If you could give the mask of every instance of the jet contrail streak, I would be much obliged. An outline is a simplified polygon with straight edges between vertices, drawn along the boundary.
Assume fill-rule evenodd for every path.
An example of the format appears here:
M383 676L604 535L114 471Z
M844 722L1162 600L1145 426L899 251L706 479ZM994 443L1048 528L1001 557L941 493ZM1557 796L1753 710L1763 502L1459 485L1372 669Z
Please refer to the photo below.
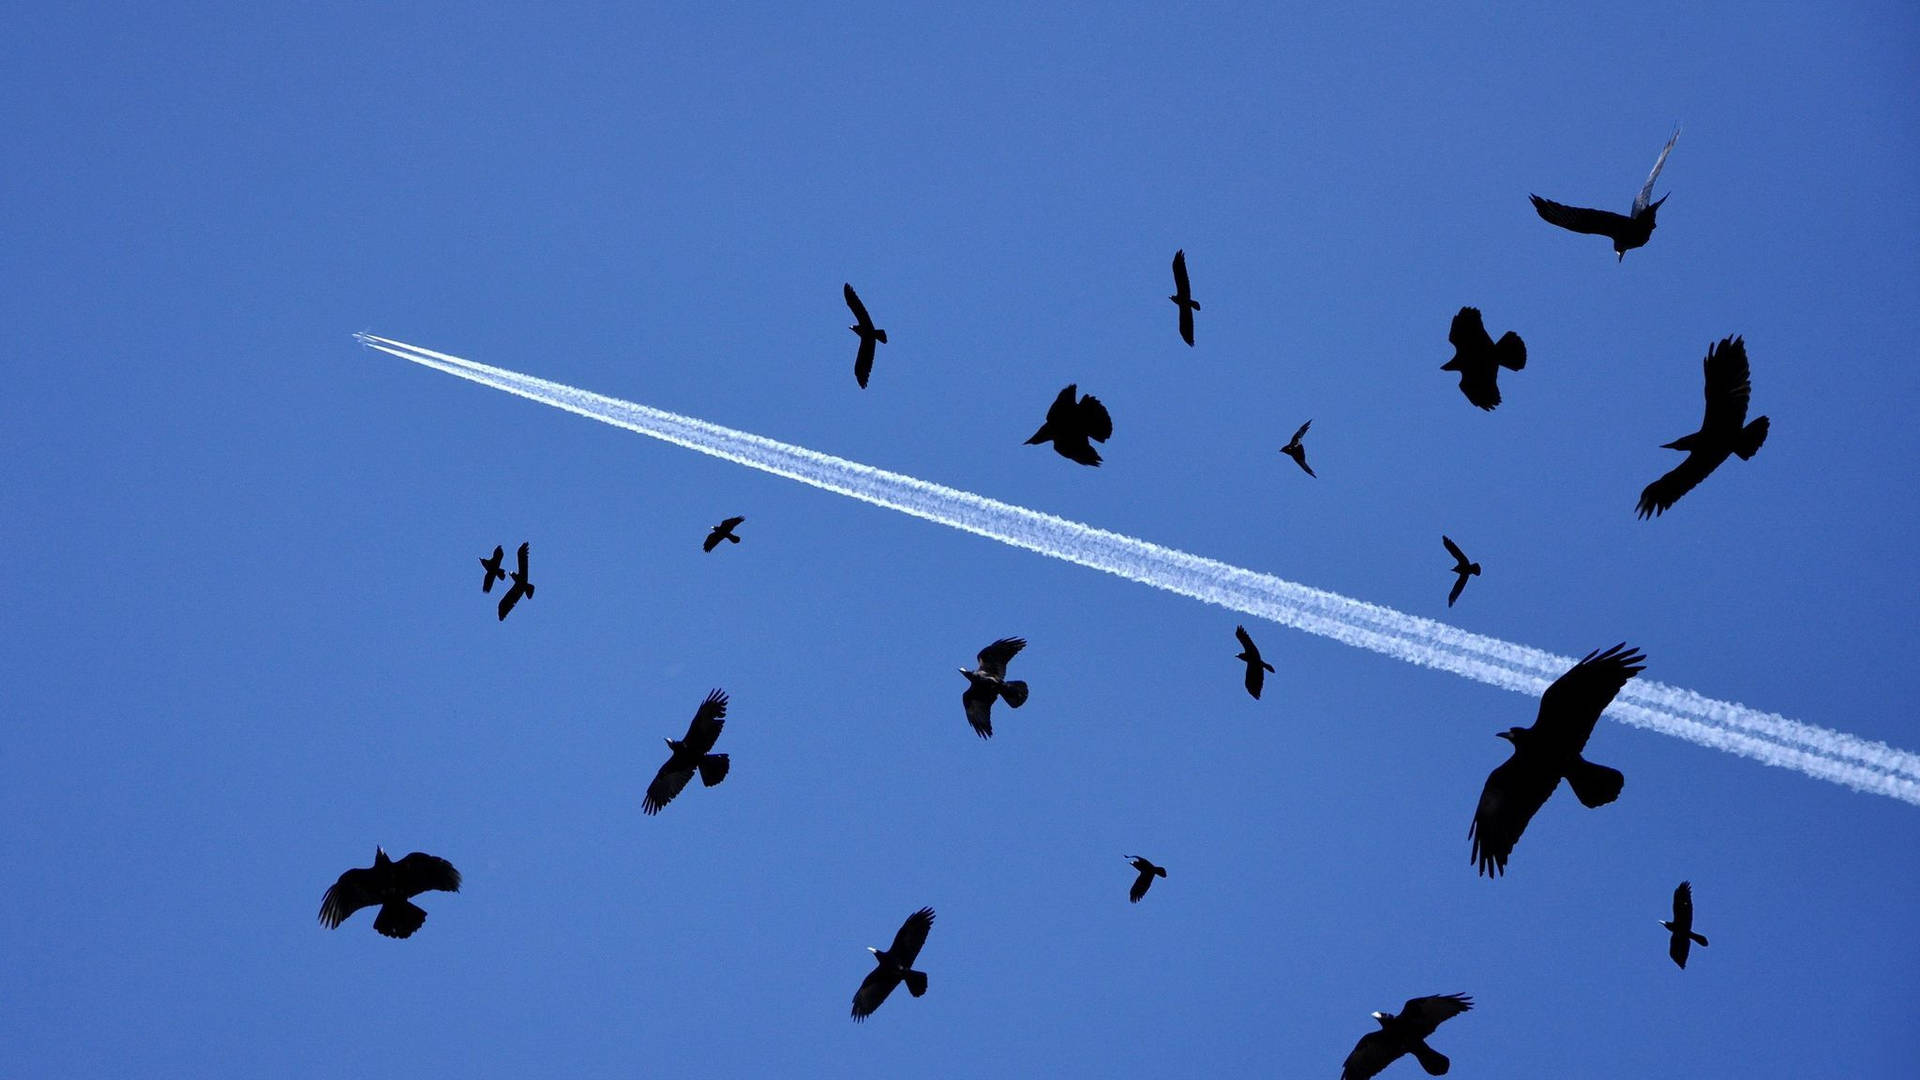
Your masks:
M1575 660L971 493L657 409L368 334L358 334L360 342L402 359L683 447L1025 549L1508 690L1537 696ZM1616 720L1920 806L1920 755L1643 678L1628 682L1606 714Z

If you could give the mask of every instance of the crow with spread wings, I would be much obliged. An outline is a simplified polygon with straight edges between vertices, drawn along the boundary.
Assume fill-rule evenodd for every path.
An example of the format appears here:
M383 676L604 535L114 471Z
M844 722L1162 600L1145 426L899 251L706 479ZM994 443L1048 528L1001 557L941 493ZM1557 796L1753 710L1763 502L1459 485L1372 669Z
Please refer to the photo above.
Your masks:
M649 815L656 814L685 788L697 770L705 786L711 787L720 783L728 774L730 763L728 755L711 752L722 731L729 698L723 690L714 689L699 707L684 738L680 740L665 739L671 754L648 787L642 806L643 812Z

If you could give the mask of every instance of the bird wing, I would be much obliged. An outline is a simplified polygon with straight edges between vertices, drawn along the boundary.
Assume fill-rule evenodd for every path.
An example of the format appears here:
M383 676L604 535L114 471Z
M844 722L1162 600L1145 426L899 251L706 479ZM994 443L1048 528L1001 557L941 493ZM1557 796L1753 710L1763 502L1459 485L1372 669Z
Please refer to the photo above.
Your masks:
M1297 444L1310 428L1312 421L1310 420L1301 425L1296 431L1289 442L1289 445Z
M889 958L902 968L910 968L924 944L934 920L935 912L929 907L923 907L908 917L898 931L888 952Z
M1452 607L1464 590L1470 575L1464 572L1459 572L1448 596L1448 606Z
M716 548L723 538L724 530L719 527L714 527L709 533L703 542L703 551L710 552Z
M851 1014L856 1021L862 1021L882 1004L901 980L899 972L884 965L879 965L869 972L854 995Z
M1191 347L1194 343L1194 323L1192 309L1182 304L1179 310L1178 325L1179 333L1183 341Z
M380 883L380 877L373 868L353 868L342 873L334 884L327 889L319 912L319 921L329 928L336 928L355 911L379 902L376 895Z
M1534 726L1535 738L1548 740L1548 748L1575 755L1584 748L1600 715L1628 680L1644 669L1644 655L1623 642L1603 651L1591 652L1551 684L1543 694Z
M1636 516L1641 519L1659 516L1713 472L1726 458L1726 453L1713 453L1694 450L1680 464L1644 488L1636 508Z
M725 691L716 688L703 700L691 722L682 744L690 755L701 756L711 751L722 731L729 698Z
M1341 1080L1369 1080L1406 1052L1383 1030L1376 1030L1361 1037L1343 1064Z
M1647 209L1656 180L1679 136L1681 130L1677 128L1661 151L1646 180L1635 199L1632 208L1632 216L1637 217Z
M1423 1039L1431 1035L1440 1023L1471 1009L1472 1003L1470 998L1462 994L1417 997L1407 1001L1398 1016L1403 1029Z
M1026 646L1025 638L1010 637L999 639L982 649L977 656L979 668L983 673L999 678L1005 677L1008 662Z
M696 767L690 758L683 768L677 764L681 759L681 755L674 755L661 766L646 792L642 806L643 812L649 815L656 814L685 788L695 774Z
M845 300L860 327L864 330L871 329L874 325L865 307L850 283L843 283L843 292ZM863 351L869 350L871 346L867 346ZM867 337L863 332L862 337Z
M1130 902L1137 903L1146 894L1155 876L1151 866L1141 870L1133 884L1130 888L1129 895Z
M1257 647L1243 626L1236 626L1235 635L1244 650L1257 660L1259 653Z
M1188 273L1183 249L1179 249L1173 258L1172 267L1176 289L1176 295L1183 298L1190 298L1190 287ZM1191 327L1190 315L1186 315L1183 306L1183 327ZM1190 335L1190 329L1186 332Z
M1244 683L1247 690L1254 699L1259 700L1264 684L1265 669L1259 661L1250 659L1247 663Z
M859 343L854 370L858 386L864 389L868 383L876 352L876 339L870 336L862 335Z
M1576 232L1611 236L1630 223L1630 218L1608 211L1563 205L1534 195L1529 197L1539 216L1551 224Z
M1705 412L1701 430L1711 432L1733 432L1743 426L1749 408L1750 392L1750 368L1742 337L1736 336L1724 339L1710 349L1703 363L1705 379Z
M1693 906L1690 886L1690 882L1684 881L1675 890L1673 896L1673 920L1679 930L1690 930L1693 919Z
M1046 418L1046 424L1065 426L1070 424L1073 416L1077 397L1077 384L1068 384L1056 397L1055 401L1050 405Z
M1112 420L1106 408L1098 398L1090 395L1081 398L1077 406L1078 410L1079 425L1092 440L1103 442L1110 438L1113 432Z
M1461 564L1468 564L1470 561L1461 549L1450 538L1443 534L1443 543L1449 553Z
M1467 306L1460 309L1451 322L1448 338L1449 342L1459 350L1476 346L1491 348L1492 340L1485 329L1480 310L1474 307Z
M1470 826L1471 860L1477 864L1481 874L1491 876L1502 874L1511 852L1530 820L1557 787L1560 778L1523 761L1516 748L1515 754L1489 774Z
M518 547L517 553L518 573L522 579L527 578L530 543L524 542Z
M516 604L526 590L517 581L505 592L499 602L498 609L498 617L502 621Z
M461 884L461 875L448 860L420 852L414 852L394 862L393 882L408 897L430 890L458 892Z
M967 719L972 727L981 738L990 738L992 734L991 721L991 708L997 693L989 686L969 684L969 688L963 694L963 705Z
M743 523L745 519L744 516L734 516L723 520L719 527L722 531L729 532L737 526Z

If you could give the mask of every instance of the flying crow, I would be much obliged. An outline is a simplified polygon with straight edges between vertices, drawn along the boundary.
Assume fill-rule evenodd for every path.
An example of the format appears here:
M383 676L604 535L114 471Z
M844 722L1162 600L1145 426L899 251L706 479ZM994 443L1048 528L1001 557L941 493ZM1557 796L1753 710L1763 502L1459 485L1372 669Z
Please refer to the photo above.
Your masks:
M1069 384L1059 394L1049 409L1044 423L1025 443L1030 445L1052 442L1056 451L1062 456L1084 465L1098 466L1102 459L1089 440L1105 442L1112 435L1113 427L1109 413L1099 399L1089 395L1076 398L1077 384Z
M1750 459L1764 443L1771 423L1765 415L1747 423L1750 392L1749 365L1742 337L1735 336L1711 346L1704 361L1705 385L1705 411L1700 429L1663 447L1688 452L1687 459L1644 489L1635 512L1641 520L1660 515L1714 471L1728 456L1737 454L1742 460Z
M980 651L977 656L978 669L958 669L969 680L969 687L963 694L964 711L971 726L982 739L990 738L992 734L990 711L996 697L1004 698L1009 707L1018 708L1028 699L1028 687L1025 681L1005 679L1007 663L1027 645L1024 638L1004 638L995 641Z
M670 750L670 757L660 768L647 790L642 806L643 812L649 815L656 814L682 791L697 770L705 786L712 787L726 778L730 764L728 755L711 752L724 726L728 697L724 690L714 689L700 705L683 740L664 739Z
M1448 606L1452 607L1457 599L1462 593L1470 576L1480 575L1482 569L1478 563L1470 562L1462 550L1448 537L1443 534L1443 544L1456 561L1456 565L1451 569L1458 575L1448 597Z
M1655 182L1680 133L1677 128L1661 152L1633 204L1630 216L1623 216L1612 212L1564 205L1530 194L1530 200L1541 218L1552 224L1575 232L1604 235L1611 239L1619 262L1624 259L1624 251L1643 246L1656 226L1655 217L1666 196L1657 201L1649 202Z
M1130 902L1137 903L1145 896L1156 876L1163 878L1167 876L1166 870L1142 856L1123 856L1139 873L1129 892Z
M1526 360L1525 346L1518 334L1509 329L1496 344L1485 329L1479 309L1470 306L1461 308L1452 321L1448 340L1456 349L1454 357L1443 366L1442 370L1460 372L1460 390L1471 403L1485 410L1492 410L1502 401L1497 382L1498 369L1502 366L1518 372L1524 368Z
M733 531L736 526L744 522L744 516L729 517L713 527L703 543L703 551L710 552L723 540L738 544L740 539Z
M1311 477L1315 476L1314 470L1308 465L1304 448L1301 440L1313 421L1309 420L1301 426L1293 435L1289 442L1279 450L1290 457Z
M1235 656L1246 663L1245 682L1246 689L1255 700L1259 699L1263 687L1265 673L1274 671L1273 666L1263 660L1259 650L1243 626L1236 626L1235 634L1242 647L1242 652Z
M1412 1053L1427 1073L1436 1076L1447 1074L1450 1060L1426 1044L1426 1038L1432 1035L1440 1023L1471 1009L1472 999L1462 994L1420 997L1408 1000L1398 1015L1378 1012L1372 1014L1381 1029L1364 1035L1344 1062L1341 1080L1368 1080L1404 1054Z
M1696 943L1703 947L1709 946L1707 938L1693 931L1693 906L1690 883L1683 881L1675 890L1673 896L1673 921L1662 920L1660 924L1670 932L1669 956L1681 969L1685 968L1692 944Z
M485 557L480 558L483 568L483 593L489 593L493 584L496 580L505 580L507 575L502 566L504 555L504 550L502 546L497 545L490 559Z
M528 581L528 566L529 544L523 542L519 547L517 553L517 570L510 573L511 585L500 600L498 607L498 619L503 620L523 596L531 599L535 592L535 586Z
M882 951L868 946L877 965L865 978L853 998L851 1014L856 1022L862 1022L882 1004L895 987L904 980L911 995L917 998L925 994L927 987L927 974L911 968L926 940L935 916L932 908L923 907L905 920L889 949Z
M866 387L875 356L876 343L885 344L888 340L886 331L875 327L866 309L850 283L843 283L844 298L856 320L856 324L848 328L860 337L854 372L858 384L862 389Z
M409 900L427 890L458 892L462 877L448 860L416 851L395 862L377 846L374 864L370 867L345 870L324 895L318 918L328 928L336 928L355 911L368 906L381 905L372 925L379 934L392 938L407 938L420 928L428 914Z
M1194 334L1193 313L1200 310L1201 305L1192 299L1183 248L1175 253L1172 264L1176 292L1168 298L1179 307L1179 331L1182 338L1190 347L1194 345Z

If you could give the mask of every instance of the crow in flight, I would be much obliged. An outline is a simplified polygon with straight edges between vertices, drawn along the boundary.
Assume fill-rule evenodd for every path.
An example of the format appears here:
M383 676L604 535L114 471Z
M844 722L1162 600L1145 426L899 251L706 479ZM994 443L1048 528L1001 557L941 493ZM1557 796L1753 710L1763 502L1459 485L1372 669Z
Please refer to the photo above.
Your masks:
M958 669L969 680L969 687L963 694L963 705L968 722L983 740L992 736L990 711L996 697L1004 698L1009 707L1018 708L1028 699L1028 685L1023 681L1005 679L1007 663L1027 645L1024 638L1004 638L995 641L980 651L977 656L978 669Z
M1194 335L1193 312L1200 310L1201 305L1192 299L1183 248L1175 253L1172 264L1176 292L1168 298L1179 307L1179 331L1182 338L1190 347L1194 345Z
M1084 465L1098 466L1102 459L1089 440L1105 442L1112 435L1113 427L1109 413L1098 399L1090 395L1079 397L1076 402L1077 384L1069 384L1059 394L1049 409L1044 424L1024 444L1031 445L1051 442L1060 455Z
M1235 656L1246 663L1245 682L1246 689L1255 700L1259 699L1263 686L1265 673L1274 671L1273 666L1262 659L1260 652L1243 626L1236 626L1235 634L1242 647L1242 652Z
M1445 1075L1450 1067L1449 1059L1426 1044L1425 1039L1432 1035L1439 1024L1472 1008L1472 999L1462 994L1416 997L1407 1001L1398 1015L1378 1012L1371 1013L1381 1029L1362 1036L1343 1064L1342 1080L1368 1080L1404 1054L1412 1053L1429 1075Z
M1479 309L1469 306L1461 308L1452 321L1448 340L1456 349L1455 355L1441 370L1460 372L1460 390L1471 403L1485 410L1492 410L1502 401L1497 382L1498 369L1503 366L1515 371L1523 370L1526 360L1525 346L1518 334L1509 330L1495 343L1484 327Z
M730 764L728 755L711 752L724 726L728 697L724 690L714 689L700 705L683 740L664 739L670 750L670 757L660 768L647 790L642 807L644 814L655 815L685 788L697 770L705 786L715 786L727 777Z
M1666 198L1649 203L1654 184L1680 133L1677 128L1663 149L1634 202L1630 216L1623 216L1607 211L1562 205L1531 194L1529 198L1540 217L1550 223L1575 232L1604 235L1612 240L1618 261L1623 260L1625 251L1642 246L1647 243L1654 228L1657 211Z
M1641 520L1660 515L1714 471L1730 455L1737 454L1743 461L1751 458L1765 441L1771 424L1766 415L1746 423L1750 394L1749 365L1742 337L1735 336L1711 346L1703 364L1705 376L1705 410L1700 429L1662 447L1687 452L1687 459L1644 489L1635 512Z
M1673 896L1673 921L1660 920L1660 924L1669 931L1671 935L1669 953L1671 958L1681 969L1685 968L1690 951L1691 944L1696 943L1704 947L1708 946L1707 938L1693 931L1693 907L1690 883L1683 881L1675 890Z
M858 384L862 389L866 387L875 356L876 343L885 344L888 340L886 331L875 327L866 309L850 283L843 283L844 298L857 323L848 328L858 335L860 339L854 370Z
M1543 694L1534 726L1495 733L1513 744L1512 756L1488 775L1470 827L1471 858L1484 876L1503 875L1509 855L1533 815L1542 807L1564 777L1581 803L1593 809L1616 800L1625 780L1619 771L1587 761L1581 754L1600 715L1628 680L1643 670L1644 655L1622 643L1606 650L1592 652L1553 682Z
M517 570L510 572L511 585L500 600L498 608L498 619L503 620L523 596L530 598L535 594L535 586L528 581L528 567L529 543L522 542L517 551Z
M868 946L877 965L865 978L853 998L851 1014L856 1022L862 1022L881 1005L896 986L905 981L911 996L923 996L927 988L927 974L911 968L926 940L935 916L933 909L924 906L905 920L889 949L882 951Z
M711 529L703 544L703 551L710 553L723 540L738 544L740 539L733 531L736 526L744 522L744 517L736 516L725 519Z
M496 580L505 580L507 575L502 566L504 555L504 550L502 546L497 545L490 559L485 557L480 558L483 568L483 593L489 593L493 584Z
M1301 440L1313 421L1309 420L1300 427L1294 434L1288 444L1281 448L1280 452L1289 456L1311 477L1316 476L1312 468L1308 465L1304 448Z
M462 876L447 860L419 852L410 853L398 861L392 860L378 846L373 866L346 870L324 895L319 914L320 923L334 929L358 909L376 904L381 905L372 925L379 934L392 938L408 938L423 925L428 913L410 902L410 898L428 890L458 892Z
M1129 892L1130 902L1137 903L1145 896L1156 876L1163 878L1167 876L1166 870L1142 856L1123 856L1139 873Z
M1452 607L1465 588L1469 576L1477 576L1482 572L1479 563L1470 562L1462 550L1448 537L1443 534L1443 544L1456 561L1453 571L1458 575L1448 597L1448 606Z

